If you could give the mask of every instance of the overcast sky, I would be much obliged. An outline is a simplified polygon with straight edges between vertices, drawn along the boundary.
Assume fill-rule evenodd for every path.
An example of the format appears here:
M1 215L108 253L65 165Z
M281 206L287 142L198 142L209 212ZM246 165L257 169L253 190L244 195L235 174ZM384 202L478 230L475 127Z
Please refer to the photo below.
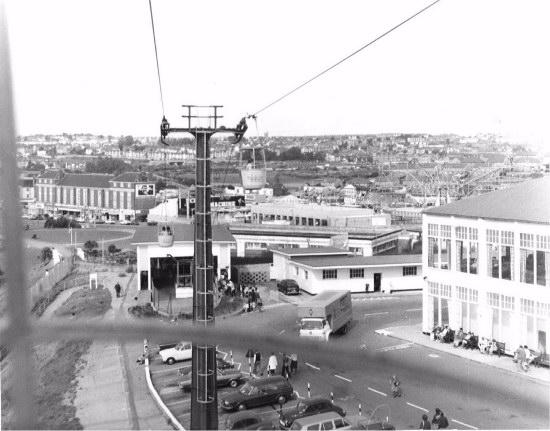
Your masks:
M482 132L507 133L550 142L550 24L550 0L442 0L422 14L311 83L258 115L258 132L273 135L307 135L398 132L472 134ZM165 113L172 126L184 126L182 104L224 105L222 125L233 128L243 115L254 113L358 49L432 2L428 0L330 1L316 0L186 1L152 0ZM10 38L18 134L78 132L119 135L157 135L162 113L148 0L6 0ZM251 120L248 134L254 137L257 128Z

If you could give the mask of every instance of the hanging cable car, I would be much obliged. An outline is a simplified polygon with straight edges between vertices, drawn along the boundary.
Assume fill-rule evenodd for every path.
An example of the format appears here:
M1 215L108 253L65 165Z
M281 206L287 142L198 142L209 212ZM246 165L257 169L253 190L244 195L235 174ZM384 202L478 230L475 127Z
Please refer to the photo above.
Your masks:
M239 166L243 188L249 190L256 190L265 187L266 181L266 171L265 152L263 147L248 145L240 148L239 153Z
M161 247L170 247L173 245L174 239L172 228L167 222L162 222L157 225L158 231L158 245Z

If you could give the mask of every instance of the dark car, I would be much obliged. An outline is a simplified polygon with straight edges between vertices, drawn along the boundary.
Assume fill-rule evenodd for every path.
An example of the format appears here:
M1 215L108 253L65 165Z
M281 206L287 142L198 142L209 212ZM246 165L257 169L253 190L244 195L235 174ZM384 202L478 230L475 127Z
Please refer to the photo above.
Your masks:
M220 398L219 405L225 410L245 410L252 407L263 405L276 403L283 404L292 397L294 390L290 383L283 376L274 376L272 377L266 377L250 380L238 389L224 395Z
M220 370L234 369L234 365L220 357L216 357L217 368Z
M332 412L338 413L338 414L343 417L347 414L342 408L333 404L330 400L322 398L308 398L304 399L301 399L295 407L286 409L280 416L279 423L280 429L289 429L296 419L302 418L307 416L316 415L321 413Z
M282 292L286 295L293 294L299 294L300 290L299 286L295 280L289 279L284 279L277 283L277 289Z
M353 424L357 424L353 429L362 430L396 430L395 426L379 418L374 417L362 416L354 416L353 418L349 417L348 419L352 421Z
M233 388L237 387L239 383L243 382L243 373L237 370L228 369L226 370L222 370L218 369L216 375L217 387L229 386ZM180 369L179 374L185 378L178 382L178 387L183 391L187 391L191 389L192 375L192 371L182 372Z
M248 411L234 413L228 416L225 425L225 430L271 430L275 429L271 421L266 421L259 415L253 412Z

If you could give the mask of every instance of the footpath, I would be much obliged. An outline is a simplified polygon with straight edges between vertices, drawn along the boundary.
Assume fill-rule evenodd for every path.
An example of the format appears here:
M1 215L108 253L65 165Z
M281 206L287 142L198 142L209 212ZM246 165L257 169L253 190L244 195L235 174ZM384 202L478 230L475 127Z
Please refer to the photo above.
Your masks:
M104 340L100 339L93 342L87 354L82 359L83 366L78 370L77 385L77 393L75 399L76 414L84 429L119 430L138 430L142 429L169 430L173 428L162 415L150 394L148 389L143 365L136 362L143 350L143 341L119 342L115 340ZM142 301L141 297L137 296L133 287L134 277L121 278L118 271L101 273L101 281L112 295L112 307L102 319L109 320L120 320L133 318L127 313L127 308ZM51 317L57 308L67 300L76 288L62 292L46 310L41 318L46 319ZM118 281L123 287L120 298L116 297L114 286Z

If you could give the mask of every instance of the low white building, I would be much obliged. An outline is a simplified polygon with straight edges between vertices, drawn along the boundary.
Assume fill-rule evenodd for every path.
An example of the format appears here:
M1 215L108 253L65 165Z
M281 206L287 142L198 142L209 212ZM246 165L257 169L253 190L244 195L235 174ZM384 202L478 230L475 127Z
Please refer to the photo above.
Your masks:
M355 256L348 252L333 247L321 247L319 248L294 248L273 250L273 264L271 277L278 279L294 279L299 285L301 289L311 294L316 294L329 289L351 290L352 293L381 292L391 293L396 291L415 290L421 290L424 284L422 278L422 255L399 255Z
M489 337L506 343L506 352L511 353L521 344L542 352L548 352L547 335L550 329L550 177L525 182L519 185L426 210L423 219L423 272L426 278L423 296L423 332L429 332L435 324L447 324L454 330L461 328L480 336Z
M136 247L138 281L138 289L143 290L153 290L153 286L159 287L161 285L175 288L175 298L190 297L192 284L191 280L192 276L194 251L194 225L176 224L171 226L174 236L173 246L168 247L161 247L158 243L158 227L144 227L137 229L131 244ZM235 244L235 240L225 225L213 225L212 230L212 248L214 277L219 278L223 270L227 273L229 278L231 278L230 270L231 266L231 249Z

